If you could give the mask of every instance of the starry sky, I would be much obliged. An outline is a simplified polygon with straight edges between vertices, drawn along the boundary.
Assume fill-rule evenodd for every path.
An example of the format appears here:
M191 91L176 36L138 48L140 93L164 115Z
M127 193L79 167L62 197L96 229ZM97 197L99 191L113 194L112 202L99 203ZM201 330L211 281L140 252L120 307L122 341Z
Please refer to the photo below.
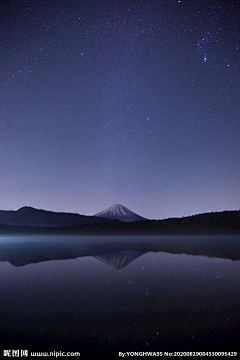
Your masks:
M92 215L114 204L118 203L147 218L180 217L204 212L240 209L240 1L232 0L134 0L71 0L61 1L7 0L0 3L1 80L0 89L0 210L14 210L27 205L35 208Z

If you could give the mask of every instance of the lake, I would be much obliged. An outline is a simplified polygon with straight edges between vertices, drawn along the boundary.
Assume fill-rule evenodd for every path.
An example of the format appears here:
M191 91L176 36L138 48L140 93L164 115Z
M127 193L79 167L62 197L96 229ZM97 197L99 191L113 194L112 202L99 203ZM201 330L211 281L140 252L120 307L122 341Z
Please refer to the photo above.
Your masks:
M80 351L81 358L92 359L101 355L105 358L119 358L118 352L165 351L237 351L240 333L240 235L228 236L58 236L0 236L0 341L2 350L11 349L23 349L43 351Z

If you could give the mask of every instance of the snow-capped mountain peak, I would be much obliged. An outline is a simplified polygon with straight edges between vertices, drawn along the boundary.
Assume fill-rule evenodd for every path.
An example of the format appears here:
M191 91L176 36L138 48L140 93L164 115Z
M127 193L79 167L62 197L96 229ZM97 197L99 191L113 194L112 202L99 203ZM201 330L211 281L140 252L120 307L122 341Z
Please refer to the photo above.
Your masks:
M122 221L127 222L142 220L146 220L146 219L135 213L130 210L124 206L119 204L116 204L112 206L94 215L94 216L107 218L110 219L117 219Z

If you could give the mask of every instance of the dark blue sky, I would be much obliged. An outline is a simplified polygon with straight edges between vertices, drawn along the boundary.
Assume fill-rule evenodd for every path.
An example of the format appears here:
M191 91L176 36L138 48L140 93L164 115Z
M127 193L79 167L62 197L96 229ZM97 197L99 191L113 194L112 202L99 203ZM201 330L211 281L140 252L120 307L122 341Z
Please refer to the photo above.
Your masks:
M0 2L1 62L0 171L0 209L17 209L25 205L51 210L94 214L116 203L122 204L143 216L155 219L240 208L240 1L130 0L29 1L15 0Z

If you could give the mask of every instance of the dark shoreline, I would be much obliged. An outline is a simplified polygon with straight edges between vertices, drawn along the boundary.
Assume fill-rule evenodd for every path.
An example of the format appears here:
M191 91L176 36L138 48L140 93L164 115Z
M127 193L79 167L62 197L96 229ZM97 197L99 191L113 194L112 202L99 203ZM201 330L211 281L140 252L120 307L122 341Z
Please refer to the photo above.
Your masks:
M0 235L19 234L37 234L60 235L145 235L217 235L240 234L240 210L234 211L227 211L211 213L206 213L180 218L172 218L161 220L145 220L129 222L112 221L106 222L89 223L76 226L52 227L34 226L6 225L0 224Z

